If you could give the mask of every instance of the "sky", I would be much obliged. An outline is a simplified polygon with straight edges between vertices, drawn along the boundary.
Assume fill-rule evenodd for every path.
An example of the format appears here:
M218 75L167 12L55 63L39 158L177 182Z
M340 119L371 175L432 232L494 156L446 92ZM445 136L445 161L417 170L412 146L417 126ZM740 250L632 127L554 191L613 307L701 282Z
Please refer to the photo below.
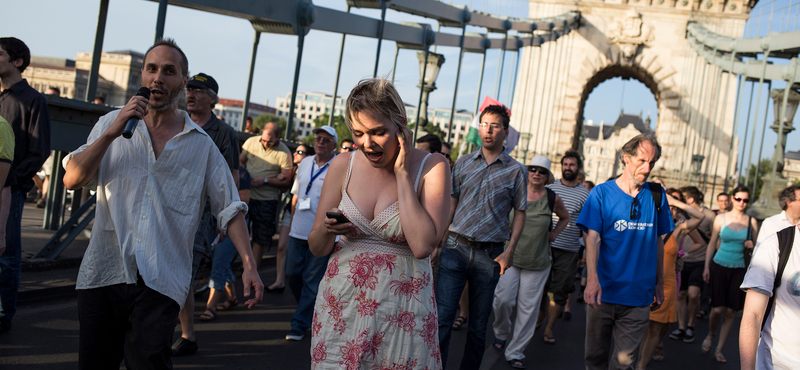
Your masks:
M220 85L220 97L241 100L245 95L254 31L248 21L169 5L164 35L175 39L189 57L190 74L202 72L214 76ZM6 17L0 27L0 34L15 36L25 41L34 55L74 59L79 51L92 51L99 8L99 0L26 0L22 1L4 1L3 12L20 16ZM274 106L276 97L285 96L291 92L297 48L297 36L262 34L258 50L251 101ZM103 51L128 50L143 52L153 43L158 2L143 0L110 0ZM627 113L648 115L655 122L657 118L657 105L651 92L641 83L635 80L624 81L614 78L600 84L588 98L584 118L613 124L622 109ZM335 78L341 35L313 29L306 37L298 88L299 92L310 91L332 93ZM374 67L377 40L347 35L338 94L345 95L360 79L370 77ZM745 32L749 38L771 30L796 30L798 3L787 9L790 0L762 0L752 12L753 18ZM441 47L436 50L446 58L436 83L438 89L430 94L429 106L433 108L449 108L452 103L459 49L450 47ZM403 100L417 106L419 94L417 86L420 74L416 51L400 50L395 83ZM479 54L465 53L456 108L474 111L481 58ZM522 0L488 1L462 0L449 2L500 15L523 17L527 15L527 2ZM485 76L481 90L483 96L494 95L500 50L487 51ZM513 68L517 60L516 53L507 51L499 96L501 102L508 102ZM384 41L381 50L378 75L390 76L395 50L394 42ZM436 29L436 21L389 10L387 14L387 21L429 23ZM314 0L314 5L345 11L346 0ZM768 129L763 157L771 156L776 134ZM378 9L353 9L352 13L375 18L381 17ZM800 150L800 141L789 135L789 150ZM461 29L442 27L441 32L459 34ZM468 27L467 32L483 32L482 28ZM745 124L741 122L738 132L742 138ZM770 10L775 11L773 22L769 23ZM786 83L776 83L772 88L779 88ZM770 108L767 120L772 121Z

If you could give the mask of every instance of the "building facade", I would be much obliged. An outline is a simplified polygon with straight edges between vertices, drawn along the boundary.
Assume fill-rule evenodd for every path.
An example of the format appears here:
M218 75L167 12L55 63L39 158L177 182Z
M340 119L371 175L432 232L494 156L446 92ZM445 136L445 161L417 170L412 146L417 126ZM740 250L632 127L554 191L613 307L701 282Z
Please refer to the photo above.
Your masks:
M32 56L31 64L23 73L23 78L27 79L30 85L42 93L46 92L48 88L55 87L59 89L63 98L83 100L85 97L89 71L91 67L92 54L87 52L79 52L75 60L59 58ZM96 96L104 97L106 105L119 106L124 105L137 91L141 84L141 73L144 55L134 51L127 50L123 51L102 52Z
M791 181L800 181L800 151L790 151L785 153L784 158L784 164L782 173L783 177Z
M619 151L624 144L639 134L652 131L649 117L643 121L641 116L621 113L614 125L606 125L602 123L598 125L585 124L583 128L583 152L585 156L584 169L586 179L597 184L605 181L620 174L623 166L619 160Z
M346 98L337 95L335 109L333 105L333 98L331 94L327 94L315 92L297 93L295 105L295 130L300 138L308 136L314 128L314 120L324 114L331 114L331 109L334 108L333 116L344 115ZM452 142L455 146L466 137L473 117L472 113L464 110L456 111L453 124ZM428 119L440 128L443 132L447 132L450 122L450 109L439 108L435 109L428 109ZM276 108L278 117L288 118L291 98L289 93L284 97L276 97ZM413 122L416 118L418 108L412 105L404 104L409 122Z
M243 131L241 128L242 116L244 100L226 99L221 98L219 102L214 107L213 111L216 116L222 117L222 120L232 127L237 131ZM262 114L270 114L277 115L277 111L275 108L251 102L249 105L248 115L254 118Z

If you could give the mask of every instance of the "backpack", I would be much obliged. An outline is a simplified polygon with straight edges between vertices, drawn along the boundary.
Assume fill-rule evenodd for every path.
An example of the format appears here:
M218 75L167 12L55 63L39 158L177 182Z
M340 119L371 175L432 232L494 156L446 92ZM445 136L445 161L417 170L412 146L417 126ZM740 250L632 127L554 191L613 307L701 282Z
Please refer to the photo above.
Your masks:
M653 182L647 182L650 189L652 197L656 207L657 212L656 216L656 220L659 212L660 214L662 207L662 201L661 203L662 198L663 188L660 184Z
M772 310L777 292L781 284L782 276L788 261L789 256L791 253L794 240L795 228L798 226L792 226L782 230L777 233L779 246L779 261L773 287L772 295L769 299L762 322L761 327L762 332L767 319L767 318Z

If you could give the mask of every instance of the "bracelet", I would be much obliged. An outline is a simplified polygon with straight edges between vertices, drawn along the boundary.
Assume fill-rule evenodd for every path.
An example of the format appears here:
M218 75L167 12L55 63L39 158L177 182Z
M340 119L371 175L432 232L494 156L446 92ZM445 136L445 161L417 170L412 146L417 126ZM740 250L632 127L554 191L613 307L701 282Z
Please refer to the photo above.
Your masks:
M268 182L268 178L265 177L263 182L262 185L265 184L269 183Z

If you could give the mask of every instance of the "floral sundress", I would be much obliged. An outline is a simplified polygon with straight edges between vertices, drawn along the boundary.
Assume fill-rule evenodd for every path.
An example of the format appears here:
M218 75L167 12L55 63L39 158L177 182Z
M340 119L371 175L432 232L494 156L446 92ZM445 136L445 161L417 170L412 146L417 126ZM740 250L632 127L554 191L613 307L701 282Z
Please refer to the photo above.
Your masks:
M325 275L320 284L314 310L311 347L312 369L383 370L442 370L438 338L438 324L430 259L416 259L408 246L400 223L399 206L396 202L380 213L371 222L363 216L346 193L356 152L352 155L343 189L341 202L338 207L357 228L353 233L341 237L329 261ZM415 184L416 190L423 167L430 153L422 162Z

